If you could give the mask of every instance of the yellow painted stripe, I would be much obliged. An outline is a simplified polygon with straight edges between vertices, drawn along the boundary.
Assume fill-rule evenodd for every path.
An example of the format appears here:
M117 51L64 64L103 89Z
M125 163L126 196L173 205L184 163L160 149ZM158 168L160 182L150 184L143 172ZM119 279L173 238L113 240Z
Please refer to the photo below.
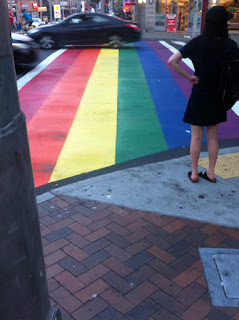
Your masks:
M115 152L117 120L117 104L118 82L118 65L119 51L114 49L102 49L99 55L92 73L87 85L74 121L59 157L56 165L50 179L50 182L59 180L86 172L88 172L115 164Z

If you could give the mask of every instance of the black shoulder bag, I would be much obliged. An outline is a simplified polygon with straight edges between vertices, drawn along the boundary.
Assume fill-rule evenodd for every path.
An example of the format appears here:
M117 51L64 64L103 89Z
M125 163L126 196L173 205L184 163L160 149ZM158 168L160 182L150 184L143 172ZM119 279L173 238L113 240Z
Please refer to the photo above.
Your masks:
M219 83L220 100L219 102L221 106L224 110L230 110L239 98L239 60L233 60L229 61L222 62L221 69Z

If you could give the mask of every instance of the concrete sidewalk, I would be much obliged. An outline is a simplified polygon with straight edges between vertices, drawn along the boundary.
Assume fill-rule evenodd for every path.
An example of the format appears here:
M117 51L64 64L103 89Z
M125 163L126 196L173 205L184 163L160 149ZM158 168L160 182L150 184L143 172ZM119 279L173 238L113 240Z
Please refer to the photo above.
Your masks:
M177 40L187 42L192 38L191 34L186 32L171 32L153 31L147 31L142 33L142 39L145 40ZM229 30L229 35L233 40L237 42L238 46L239 44L239 30L231 30L230 32Z
M187 147L177 151L164 153L76 177L62 182L57 182L38 189L38 204L50 295L53 305L57 304L62 310L64 320L72 319L117 320L125 319L146 320L156 320L239 319L239 308L213 307L204 274L198 250L199 247L224 248L239 248L239 221L237 216L239 204L239 152L238 141L234 140L231 146L220 150L218 165L216 172L218 182L214 184L201 179L198 184L191 183L186 175L190 168L190 161ZM203 153L200 162L202 171L206 165L207 155Z

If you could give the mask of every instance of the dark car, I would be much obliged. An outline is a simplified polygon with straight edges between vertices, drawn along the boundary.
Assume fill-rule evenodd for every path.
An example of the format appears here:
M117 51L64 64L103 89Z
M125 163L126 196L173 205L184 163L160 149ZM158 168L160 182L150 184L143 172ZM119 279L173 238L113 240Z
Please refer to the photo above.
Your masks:
M37 43L31 38L25 35L18 34L14 33L11 34L12 38L12 44L15 63L16 64L29 64L36 61L38 58L38 54L37 50L39 47Z
M37 41L42 49L51 49L55 47L90 45L103 45L107 44L112 47L118 48L124 43L134 42L140 40L141 34L139 27L135 24L121 19L103 14L93 13L78 13L70 16L56 24L52 24L33 29L28 32L28 35Z

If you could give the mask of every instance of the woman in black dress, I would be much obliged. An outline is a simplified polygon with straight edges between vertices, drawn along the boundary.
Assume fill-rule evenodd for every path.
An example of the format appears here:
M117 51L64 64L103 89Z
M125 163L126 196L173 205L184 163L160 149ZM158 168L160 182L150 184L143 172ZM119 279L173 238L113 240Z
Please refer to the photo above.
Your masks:
M231 19L232 15L226 11L225 7L215 6L208 11L206 18L206 23L202 35L193 39L180 50L171 56L168 62L169 66L175 71L187 79L193 84L191 95L182 121L191 124L191 136L190 153L192 165L192 171L187 174L192 182L198 182L198 176L199 176L211 182L216 182L214 171L218 155L218 140L217 136L219 123L227 121L226 109L220 108L219 100L218 81L220 74L220 66L225 59L232 59L239 58L239 51L236 42L228 38L228 34L227 21ZM204 127L206 127L206 134L208 147L209 163L207 171L198 173L198 164L201 148L201 142L203 137ZM190 58L194 64L195 70L195 74L191 75L183 69L179 63L182 58Z

